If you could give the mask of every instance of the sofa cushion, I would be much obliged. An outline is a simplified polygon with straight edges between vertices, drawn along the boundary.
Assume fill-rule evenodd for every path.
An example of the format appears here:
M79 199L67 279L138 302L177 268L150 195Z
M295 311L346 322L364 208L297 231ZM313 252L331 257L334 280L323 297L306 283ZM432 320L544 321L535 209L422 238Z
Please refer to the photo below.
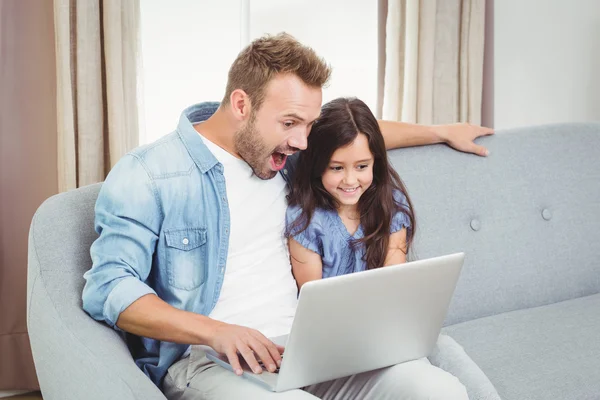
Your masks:
M600 294L585 297L530 309L515 311L461 323L444 328L444 332L454 338L465 350L492 382L502 399L508 400L587 399L599 399L600 392Z
M463 347L458 344L454 339L447 335L441 334L432 352L428 358L433 365L439 367L457 377L466 388L468 393L469 400L501 400L496 390L493 385L477 364L467 355Z

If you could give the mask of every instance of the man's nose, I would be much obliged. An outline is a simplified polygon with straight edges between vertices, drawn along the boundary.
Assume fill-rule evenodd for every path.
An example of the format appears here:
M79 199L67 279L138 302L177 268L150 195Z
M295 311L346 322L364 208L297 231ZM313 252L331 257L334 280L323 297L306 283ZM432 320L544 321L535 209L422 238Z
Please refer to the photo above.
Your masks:
M307 141L308 133L307 131L305 132L300 132L296 133L292 136L290 138L288 141L288 145L293 148L295 148L301 150L305 150L307 147Z

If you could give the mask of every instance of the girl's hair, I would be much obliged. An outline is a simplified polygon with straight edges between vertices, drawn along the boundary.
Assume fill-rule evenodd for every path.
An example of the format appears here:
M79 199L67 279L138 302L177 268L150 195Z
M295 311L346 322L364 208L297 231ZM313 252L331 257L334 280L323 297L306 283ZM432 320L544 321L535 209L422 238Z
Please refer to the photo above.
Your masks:
M338 98L324 105L320 117L314 125L308 138L308 148L300 153L297 167L288 200L290 206L300 206L301 212L297 219L290 224L286 230L286 237L297 235L307 229L316 207L336 211L340 203L323 187L322 177L329 165L332 155L337 149L350 145L360 133L367 137L370 150L374 157L373 174L373 183L360 197L357 207L365 237L353 242L352 246L364 245L366 249L363 259L369 269L383 267L388 250L391 222L397 212L405 212L410 222L410 227L407 231L406 249L408 253L416 228L413 208L405 187L399 176L388 161L385 145L377 120L363 101L355 98ZM394 190L403 194L408 204L403 204L394 200Z

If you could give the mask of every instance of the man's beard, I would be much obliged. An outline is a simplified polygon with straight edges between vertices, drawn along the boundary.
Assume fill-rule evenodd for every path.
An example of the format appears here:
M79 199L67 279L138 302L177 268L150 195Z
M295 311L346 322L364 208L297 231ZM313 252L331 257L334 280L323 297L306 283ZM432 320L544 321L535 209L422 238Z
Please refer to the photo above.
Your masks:
M262 138L256 129L255 124L255 117L253 114L246 125L237 132L234 137L234 141L235 149L244 161L250 166L257 177L264 180L272 179L276 176L277 172L270 169L267 161L273 152L264 142Z

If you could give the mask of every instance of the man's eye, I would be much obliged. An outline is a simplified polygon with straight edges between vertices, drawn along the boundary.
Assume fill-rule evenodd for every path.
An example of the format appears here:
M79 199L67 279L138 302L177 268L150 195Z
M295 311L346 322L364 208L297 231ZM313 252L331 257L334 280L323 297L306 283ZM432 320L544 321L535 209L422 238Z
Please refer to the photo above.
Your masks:
M285 123L284 121L284 126L287 128L289 128L293 126L294 124L294 122L292 121L286 121Z

